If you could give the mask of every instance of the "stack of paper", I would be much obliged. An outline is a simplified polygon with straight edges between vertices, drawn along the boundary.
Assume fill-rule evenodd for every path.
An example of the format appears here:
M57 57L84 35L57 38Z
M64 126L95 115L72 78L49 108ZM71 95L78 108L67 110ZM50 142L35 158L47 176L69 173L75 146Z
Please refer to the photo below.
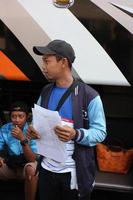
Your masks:
M67 154L66 151L66 143L59 140L58 136L55 134L54 130L55 126L60 125L60 126L62 125L61 121L61 117L60 117L58 112L49 110L35 104L33 110L32 108L33 120L33 126L39 133L41 138L36 140L37 142L37 144L38 154L42 155L46 157L54 160L58 162L65 162Z

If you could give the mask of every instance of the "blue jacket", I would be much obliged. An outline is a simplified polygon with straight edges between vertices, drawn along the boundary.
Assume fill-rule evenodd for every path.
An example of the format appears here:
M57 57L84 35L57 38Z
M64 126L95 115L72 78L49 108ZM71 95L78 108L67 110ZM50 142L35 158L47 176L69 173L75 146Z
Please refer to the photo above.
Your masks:
M75 140L75 148L73 156L74 159L76 164L76 170L78 185L79 195L82 196L87 195L87 194L92 188L93 182L94 184L95 174L95 159L94 150L93 146L100 142L101 142L105 139L106 135L106 125L105 120L104 113L101 100L96 90L84 83L78 81L78 85L72 93L72 102L73 114L74 128L78 131L79 135ZM48 104L50 96L53 86L53 84L48 84L48 85L44 87L41 93L41 106L45 108L48 108ZM89 109L90 109L89 105L93 103L94 99L98 99L96 100L99 101L98 107L100 104L100 109L97 110L97 105L95 105L95 108L91 107L91 109L94 109L95 121L92 123L89 119L90 117L94 118L92 117L94 116L89 116Z

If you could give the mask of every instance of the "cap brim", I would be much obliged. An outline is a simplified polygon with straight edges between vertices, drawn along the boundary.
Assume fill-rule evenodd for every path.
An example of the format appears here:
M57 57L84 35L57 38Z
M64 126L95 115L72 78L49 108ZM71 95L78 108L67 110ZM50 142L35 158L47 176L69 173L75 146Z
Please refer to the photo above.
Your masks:
M53 54L57 54L55 52L51 50L47 47L43 47L35 46L33 48L33 52L38 55L44 55Z

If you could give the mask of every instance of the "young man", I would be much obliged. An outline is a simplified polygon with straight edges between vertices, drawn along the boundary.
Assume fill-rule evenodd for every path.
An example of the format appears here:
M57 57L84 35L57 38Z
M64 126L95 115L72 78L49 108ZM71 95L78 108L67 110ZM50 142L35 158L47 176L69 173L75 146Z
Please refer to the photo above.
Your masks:
M65 125L60 126L56 126L54 130L60 141L66 142L67 156L65 163L60 163L45 157L43 159L41 163L41 168L39 174L39 190L40 200L79 200L77 199L85 200L89 200L95 178L95 167L93 147L98 143L103 141L106 136L106 126L103 106L99 94L92 88L86 84L78 81L75 88L65 101L59 111L62 120L65 120ZM62 96L72 83L77 81L73 79L71 68L75 58L75 54L71 45L64 41L60 40L54 40L46 46L40 47L33 47L33 51L38 55L41 55L43 60L43 65L42 70L46 78L53 83L48 85L43 89L37 104L50 110L55 110ZM31 125L28 130L28 137L39 139L39 134Z
M25 177L25 199L28 200L34 200L35 198L37 177L34 176L35 172L36 165L35 161L36 157L36 144L34 140L32 140L28 141L26 137L26 133L28 126L27 120L29 115L29 110L26 104L22 102L16 102L12 104L10 112L11 122L4 125L0 128L0 150L4 150L3 149L6 144L7 148L7 156L4 158L0 158L0 179L2 180L15 179L24 179Z

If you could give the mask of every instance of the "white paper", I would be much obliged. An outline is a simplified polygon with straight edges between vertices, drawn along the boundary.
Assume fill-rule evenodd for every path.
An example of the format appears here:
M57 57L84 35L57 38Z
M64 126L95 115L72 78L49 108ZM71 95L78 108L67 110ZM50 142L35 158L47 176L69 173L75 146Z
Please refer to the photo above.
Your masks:
M58 112L49 110L35 104L34 108L32 109L33 119L33 126L39 133L41 138L36 140L37 144L38 154L42 155L46 157L54 160L58 162L65 162L67 156L66 147L66 143L59 140L58 136L55 134L54 130L55 126L60 125L60 126L62 125L61 121L61 117L60 117Z

